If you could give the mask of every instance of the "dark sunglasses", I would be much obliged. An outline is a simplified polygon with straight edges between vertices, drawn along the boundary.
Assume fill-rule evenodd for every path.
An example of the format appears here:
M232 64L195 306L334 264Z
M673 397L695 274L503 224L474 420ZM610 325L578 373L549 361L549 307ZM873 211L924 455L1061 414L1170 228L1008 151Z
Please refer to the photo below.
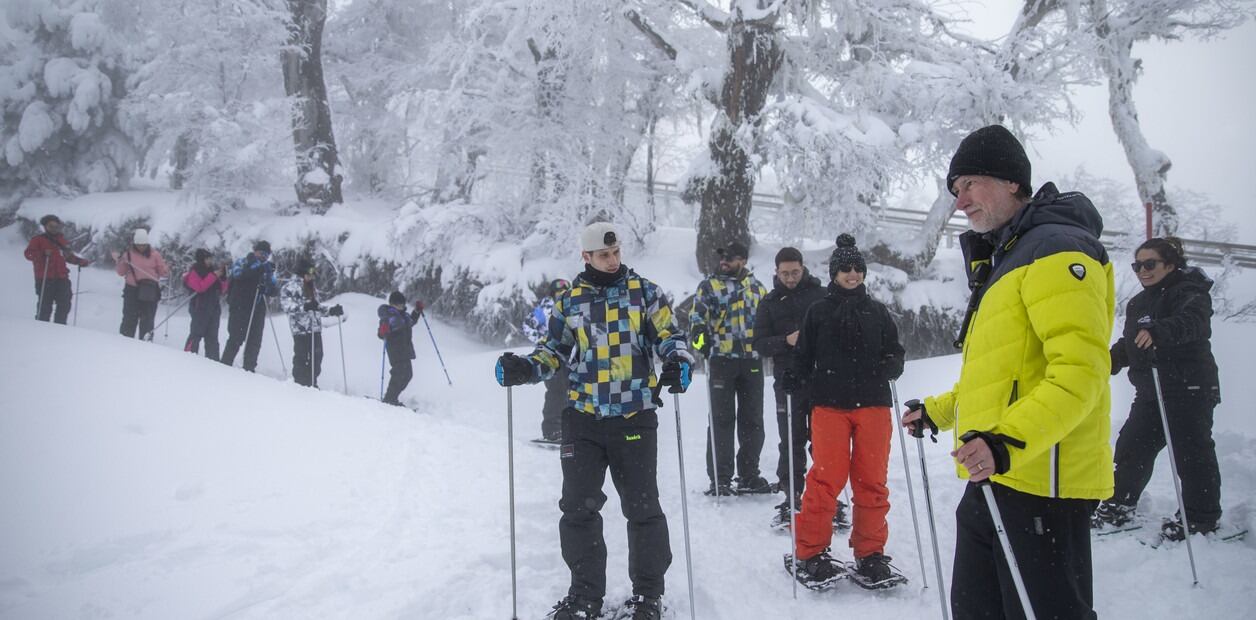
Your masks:
M1131 262L1131 268L1136 274L1143 270L1151 271L1155 269L1158 264L1166 263L1165 261L1157 259L1149 259L1147 260Z
M856 264L850 263L852 264L838 264L837 267L838 272L842 272L857 271L863 273L867 270L859 268Z

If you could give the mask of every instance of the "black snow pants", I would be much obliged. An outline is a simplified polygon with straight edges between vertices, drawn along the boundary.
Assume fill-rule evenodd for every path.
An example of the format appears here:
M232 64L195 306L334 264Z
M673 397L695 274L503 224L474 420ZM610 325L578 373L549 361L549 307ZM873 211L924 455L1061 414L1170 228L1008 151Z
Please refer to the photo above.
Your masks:
M313 332L308 334L293 334L293 377L295 382L300 385L317 387L317 379L321 371L321 363L323 356L322 332Z
M144 302L139 300L138 293L139 289L135 286L125 286L123 292L123 299L122 318L120 328L120 335L133 338L137 336L141 339L148 340L152 339L156 313L158 308L158 301Z
M1097 502L1093 500L1047 498L1024 493L996 484L991 484L998 507L1036 617L1064 620L1081 620L1098 618L1093 609L1093 580L1089 518ZM1025 615L982 492L978 485L969 483L956 510L956 543L951 591L952 617L956 620L992 619L1023 619Z
M1166 397L1165 404L1187 515L1192 525L1209 530L1220 518L1222 513L1220 495L1221 480L1212 432L1215 403L1210 397ZM1154 462L1166 443L1158 404L1153 393L1150 398L1138 393L1131 407L1130 415L1120 431L1115 448L1115 490L1112 502L1129 506L1136 505L1153 472Z
M189 311L191 318L189 334L185 344L185 352L199 353L200 341L204 340L206 357L211 360L218 361L220 357L219 333L221 314L221 306L217 299L204 300L195 298L189 303Z
M244 348L243 367L246 371L253 372L256 368L264 332L267 308L264 300L258 299L255 304L250 298L231 302L228 323L228 338L221 357L221 362L227 365L233 365L234 359L242 344Z
M388 386L383 398L383 402L395 405L400 405L399 397L403 390L407 387L413 376L412 360L407 357L403 358L399 355L395 360L390 352L389 359L391 368Z
M553 377L545 381L545 392L542 413L541 433L543 438L559 436L562 430L562 416L568 402L569 381L569 373L566 367L561 367L555 372Z
M563 482L559 528L562 555L571 572L570 595L601 601L605 594L607 554L600 511L608 497L602 491L608 467L627 523L628 568L634 594L658 598L664 594L664 577L672 559L666 518L660 505L657 484L657 416L653 410L642 411L629 418L613 417L601 419L569 408L563 411L563 444L560 451Z
M794 395L792 411L793 433L793 446L792 444L795 495L800 498L803 490L807 469L807 460L808 454L806 447L810 437L809 423L810 419L810 404L805 391ZM788 423L791 416L787 415L787 395L778 385L774 385L774 390L779 437L778 450L778 465L776 471L779 487L784 493L789 487L790 476L789 467L789 459L790 451L788 447L789 433Z
M72 293L70 280L66 278L50 278L45 281L38 279L34 282L37 298L41 299L36 319L47 322L50 318L54 318L55 323L66 324L71 308ZM41 298L41 288L44 292ZM54 304L56 308L54 316Z
M764 385L761 360L714 356L708 360L712 417L714 422L715 450L718 461L719 483L723 485L730 484L734 473L734 438L736 438L736 474L744 481L760 476L760 455L765 439L763 413ZM707 450L707 472L710 480L715 481L709 433L708 431Z

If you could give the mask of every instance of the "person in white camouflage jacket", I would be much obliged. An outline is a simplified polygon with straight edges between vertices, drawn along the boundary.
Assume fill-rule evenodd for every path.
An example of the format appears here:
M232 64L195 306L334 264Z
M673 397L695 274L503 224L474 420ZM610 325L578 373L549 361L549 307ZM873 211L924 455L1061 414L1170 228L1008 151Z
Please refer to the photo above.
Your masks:
M298 261L292 277L282 288L280 294L281 307L287 313L293 338L293 379L299 385L317 387L317 378L320 373L323 350L321 333L324 317L336 317L344 321L343 307L339 304L329 307L319 305L314 281L316 266L309 258L303 258Z

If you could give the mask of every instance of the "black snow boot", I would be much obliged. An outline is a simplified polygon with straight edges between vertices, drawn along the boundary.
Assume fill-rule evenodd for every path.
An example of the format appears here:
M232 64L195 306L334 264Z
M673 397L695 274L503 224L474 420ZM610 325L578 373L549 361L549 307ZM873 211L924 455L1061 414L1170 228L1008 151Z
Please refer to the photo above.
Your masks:
M790 511L790 505L788 500L775 506L775 513L770 522L770 527L775 530L784 530L788 531L791 526ZM795 502L795 516L801 509L801 501L800 499Z
M862 558L857 558L855 571L852 575L852 579L859 585L867 589L879 589L888 588L906 582L906 577L897 571L890 563L891 558L880 553L874 553Z
M739 479L736 490L738 494L767 494L772 492L772 486L766 479L760 476L751 476L753 477Z
M810 558L798 560L794 577L804 586L813 590L822 590L827 589L841 579L848 575L844 564L832 558L827 550ZM791 554L786 554L784 558L784 564L787 572L791 571Z
M556 620L595 620L601 618L601 602L574 596L568 595L557 603L547 617Z
M626 620L660 620L664 610L661 597L648 597L640 595L634 595L623 604L618 613L617 617Z
M1135 512L1136 506L1125 505L1106 501L1099 504L1092 515L1090 525L1092 529L1107 529L1124 527L1132 523L1136 516Z
M705 495L710 496L731 496L736 495L731 482L722 482L717 485L713 483L710 485L707 491L705 491Z
M1176 517L1171 519L1165 518L1162 523L1160 535L1163 540L1177 542L1185 539L1183 528L1180 518ZM1190 524L1190 530L1191 534L1210 534L1218 531L1218 524L1214 522L1209 524L1193 523Z

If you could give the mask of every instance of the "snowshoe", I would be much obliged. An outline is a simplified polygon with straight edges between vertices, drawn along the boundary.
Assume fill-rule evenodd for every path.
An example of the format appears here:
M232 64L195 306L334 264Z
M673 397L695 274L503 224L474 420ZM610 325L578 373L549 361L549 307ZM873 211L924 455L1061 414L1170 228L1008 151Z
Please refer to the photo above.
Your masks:
M1136 516L1135 512L1136 506L1124 505L1105 501L1098 506L1091 517L1091 528L1095 530L1105 530L1122 529L1135 524Z
M602 605L600 601L595 601L576 596L568 595L558 602L546 617L555 620L598 620L602 618Z
M1160 536L1163 540L1171 542L1179 542L1185 539L1184 529L1179 518L1175 518L1171 519L1167 518L1162 521ZM1215 522L1210 524L1200 524L1194 523L1190 524L1190 530L1191 534L1201 533L1206 535L1214 533L1218 530L1218 526Z
M736 493L740 495L745 495L768 494L772 493L772 488L769 482L764 478L760 476L755 476L748 478L742 478L737 481Z
M706 496L732 496L737 495L731 483L732 482L721 482L718 486L713 482L704 493Z
M842 579L849 576L846 565L831 557L826 550L811 558L796 561L796 574L793 570L792 554L784 554L784 567L787 573L793 575L796 580L806 588L817 591L827 590Z
M789 531L791 524L789 502L785 501L775 506L775 512L771 520L769 525L771 529L781 531ZM795 508L801 508L800 502L795 504ZM795 517L799 513L795 512Z
M880 553L873 554L857 559L854 570L850 572L850 578L858 585L866 589L873 590L887 589L907 582L907 578L890 563L891 558Z
M660 597L647 597L639 595L634 595L623 604L612 616L612 620L661 620L666 609Z

